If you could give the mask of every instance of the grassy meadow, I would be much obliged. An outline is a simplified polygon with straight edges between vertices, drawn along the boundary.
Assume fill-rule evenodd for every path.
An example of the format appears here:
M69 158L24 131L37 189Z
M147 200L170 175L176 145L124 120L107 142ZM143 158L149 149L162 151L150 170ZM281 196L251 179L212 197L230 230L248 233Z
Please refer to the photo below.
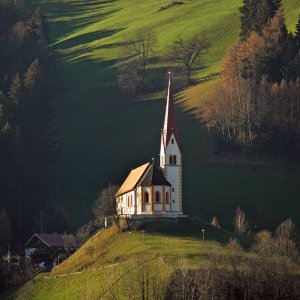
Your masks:
M188 0L182 5L158 12L160 7L169 3L169 1L125 0L30 0L27 5L40 6L47 16L50 23L50 34L52 46L58 53L62 63L53 92L55 100L57 127L59 131L58 141L62 149L61 158L53 175L53 190L55 194L55 202L62 205L69 214L71 224L75 228L88 220L91 206L96 197L98 191L110 182L120 184L131 169L154 158L158 158L160 139L160 128L162 127L165 103L165 93L144 99L122 94L118 88L115 64L119 45L124 37L143 27L152 27L158 38L156 48L157 53L162 54L178 35L186 36L203 29L207 31L212 47L203 58L205 67L199 70L195 76L202 77L219 71L222 58L228 46L237 39L239 32L239 8L242 0ZM254 225L261 227L267 226L272 227L287 217L292 217L296 223L300 206L300 175L298 166L229 162L221 162L214 156L212 144L194 114L201 105L201 96L208 93L214 86L214 80L191 88L178 94L177 114L181 137L184 166L184 210L187 214L207 220L216 214L221 224L230 228L236 206L240 205L246 212ZM288 24L293 31L300 9L297 0L284 0L284 6ZM157 62L153 67L159 80L166 84L165 74L168 66Z
M132 299L131 294L133 281L136 285L143 271L148 273L150 277L159 276L160 282L166 284L169 277L174 270L179 267L183 257L188 269L197 269L204 262L206 257L213 252L222 255L230 255L233 251L223 245L209 240L216 240L227 241L233 235L224 231L215 229L200 222L193 221L182 225L164 224L164 229L160 228L159 234L154 232L127 232L119 234L116 226L98 232L67 260L57 267L50 273L43 273L39 275L12 294L1 295L17 299L128 299ZM189 236L183 236L165 233L170 225L180 230L193 229L186 232ZM202 238L201 227L207 228L204 242Z

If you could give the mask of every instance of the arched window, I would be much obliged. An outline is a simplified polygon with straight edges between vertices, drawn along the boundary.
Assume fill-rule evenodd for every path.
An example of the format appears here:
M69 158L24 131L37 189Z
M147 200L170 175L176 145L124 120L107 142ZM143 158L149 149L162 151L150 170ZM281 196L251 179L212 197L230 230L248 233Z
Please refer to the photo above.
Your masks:
M127 196L127 207L129 207L129 196Z
M174 139L172 137L171 142L173 145L174 143Z
M146 191L145 190L144 197L144 203L149 203L149 193Z
M166 192L166 204L169 204L169 194L170 193Z
M177 158L175 154L173 157L173 164L175 164L176 166L177 162Z
M156 203L160 203L161 201L160 197L161 199L161 195L159 191L156 191L155 194L155 201Z
M169 155L169 164L172 165L173 163L173 159L172 155Z

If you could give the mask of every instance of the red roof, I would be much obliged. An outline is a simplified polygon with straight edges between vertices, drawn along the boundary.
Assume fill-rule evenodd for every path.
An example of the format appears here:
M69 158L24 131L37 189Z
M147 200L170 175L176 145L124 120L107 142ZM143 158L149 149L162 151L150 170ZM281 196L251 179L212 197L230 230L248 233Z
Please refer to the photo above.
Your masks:
M179 136L176 121L175 111L174 107L173 98L173 86L172 81L170 75L169 77L168 92L166 108L164 124L162 135L163 140L165 148L167 146L170 140L172 133L173 133L177 143L179 146Z
M59 234L55 233L51 234L46 234L34 233L31 238L27 241L25 245L27 246L35 237L42 241L45 244L50 247L64 247L65 245L65 234ZM74 240L76 244L76 247L79 248L81 243L80 242L75 236L74 239Z

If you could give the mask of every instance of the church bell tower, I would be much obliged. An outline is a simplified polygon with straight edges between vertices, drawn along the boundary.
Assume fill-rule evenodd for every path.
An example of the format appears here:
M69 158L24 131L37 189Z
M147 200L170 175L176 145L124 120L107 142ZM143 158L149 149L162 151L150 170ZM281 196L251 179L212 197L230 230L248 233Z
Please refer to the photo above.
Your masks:
M172 186L171 201L171 211L175 214L182 214L182 157L180 149L179 138L176 121L173 99L173 86L171 78L171 74L169 71L169 76L168 91L166 109L165 114L164 125L161 134L160 162L160 166L163 170L165 176Z

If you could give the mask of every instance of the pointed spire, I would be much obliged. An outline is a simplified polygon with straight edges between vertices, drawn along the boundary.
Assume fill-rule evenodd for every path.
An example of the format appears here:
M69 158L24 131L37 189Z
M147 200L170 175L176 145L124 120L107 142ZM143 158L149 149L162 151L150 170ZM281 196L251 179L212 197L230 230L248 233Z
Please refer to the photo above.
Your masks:
M169 76L168 91L166 108L164 124L162 137L165 148L168 145L170 138L172 134L173 133L177 143L179 146L179 137L177 128L175 112L173 100L173 83L171 77L171 72L169 72Z

